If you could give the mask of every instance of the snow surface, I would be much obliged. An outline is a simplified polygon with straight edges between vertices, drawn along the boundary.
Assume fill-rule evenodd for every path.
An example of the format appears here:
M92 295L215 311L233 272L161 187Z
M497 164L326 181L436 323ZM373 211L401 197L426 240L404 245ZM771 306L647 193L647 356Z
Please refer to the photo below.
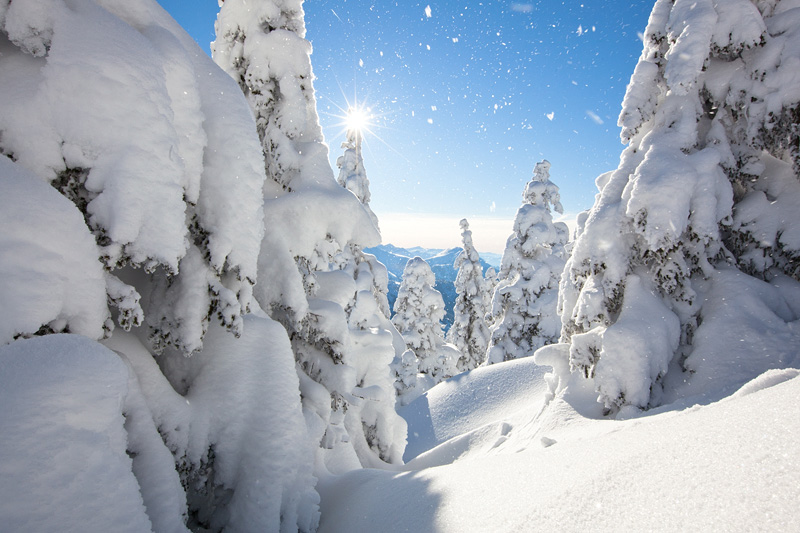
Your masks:
M0 494L0 513L4 531L96 531L135 532L150 531L152 526L145 509L137 481L132 472L132 459L126 454L127 436L124 427L123 407L128 389L128 374L124 363L111 351L81 336L54 335L14 343L0 348Z
M422 454L451 439L465 435L512 415L519 407L532 417L531 407L544 402L545 385L542 379L548 368L534 364L533 358L525 358L496 366L480 367L472 371L458 375L438 385L399 411L408 423L409 440L404 457L405 462L411 461Z
M37 332L44 323L54 331L68 330L98 339L103 335L103 324L110 317L106 303L106 285L102 265L97 261L98 249L80 213L72 203L32 173L5 157L0 157L0 235L0 345L10 342L18 335L29 336Z
M467 446L457 437L438 446L440 459L450 447L452 464L420 469L424 455L408 464L404 472L361 470L336 478L321 480L322 512L320 532L417 531L457 532L510 531L795 531L798 521L800 450L796 447L800 426L797 422L800 381L797 370L773 370L749 383L733 396L705 406L675 404L668 412L626 420L593 420L580 415L567 397L558 397L542 411L540 400L515 393L508 399L529 423L516 426L514 417L498 412L492 418L502 431L491 448L483 441ZM478 369L468 375L482 376L482 386L514 382L525 359ZM450 392L447 405L431 402L431 420L453 420L449 415L458 410L470 413L474 396L466 394L459 399ZM456 383L446 382L428 392L432 396ZM412 438L409 449L419 448ZM413 414L409 426L416 427Z

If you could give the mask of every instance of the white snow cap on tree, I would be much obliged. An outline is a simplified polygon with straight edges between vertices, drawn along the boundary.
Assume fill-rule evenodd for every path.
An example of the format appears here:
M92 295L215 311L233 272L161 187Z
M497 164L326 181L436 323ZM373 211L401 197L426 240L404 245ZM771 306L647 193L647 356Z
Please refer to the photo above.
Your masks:
M535 350L545 345L557 342L560 334L561 322L557 312L558 287L566 256L565 245L568 239L568 227L563 223L553 223L550 207L559 213L563 212L557 187L549 179L550 163L546 160L536 164L533 179L526 185L523 195L524 202L517 213L514 224L514 233L508 238L499 275L500 280L494 292L490 309L491 341L487 354L486 365L532 355Z
M487 290L478 253L473 244L471 233L467 219L461 219L463 249L456 259L453 267L459 270L454 284L457 295L454 307L454 321L445 338L462 353L456 366L460 372L472 370L484 362L490 334L484 318L486 311L485 305Z
M445 345L442 322L445 312L444 302L441 293L434 288L435 276L428 263L420 257L414 257L407 262L403 272L402 280L394 306L394 314L392 321L402 335L407 347L416 357L418 371L431 377L431 384L435 384L454 375L457 371L453 348ZM424 390L403 391L404 404L409 402L414 394L421 394ZM403 369L410 365L404 362Z
M733 265L752 275L776 283L791 284L786 275L798 278L799 223L796 214L800 197L798 139L798 105L800 101L800 17L795 2L731 0L657 0L645 32L644 49L627 90L619 122L623 141L628 143L617 171L597 178L600 193L576 242L561 284L562 341L567 343L570 369L592 380L606 409L613 412L626 405L644 408L661 403L663 395L672 393L667 384L688 382L706 366L725 360L729 353L708 351L704 339L712 330L704 310L714 308L714 303L698 293L699 287L724 283L721 272ZM758 358L757 368L777 364L777 358ZM547 350L550 355L563 348Z

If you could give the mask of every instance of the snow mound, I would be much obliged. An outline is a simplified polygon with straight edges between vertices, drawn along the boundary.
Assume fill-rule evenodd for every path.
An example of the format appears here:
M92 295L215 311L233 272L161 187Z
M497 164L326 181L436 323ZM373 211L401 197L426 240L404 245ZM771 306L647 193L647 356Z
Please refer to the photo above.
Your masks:
M127 440L123 407L128 390L128 373L124 363L113 352L83 337L68 335L53 335L34 339L18 341L0 348L0 466L0 514L6 531L100 531L133 532L151 531L152 525L146 513L139 486L132 472L132 461L126 452Z
M480 429L488 424L502 423L515 413L515 409L508 406L515 406L530 418L538 412L543 402L546 388L543 377L550 368L536 365L531 357L478 368L470 372L461 374L441 383L399 411L408 423L409 440L404 457L407 462L455 437L459 437ZM449 454L460 458L474 445L481 446L486 440L476 435L485 435L487 430L480 430L466 446L463 441L453 444L461 452L438 450L437 454Z
M732 395L731 398L739 398L777 385L795 378L800 375L800 370L796 369L781 369L779 370L771 370L766 372L757 378L749 382Z
M0 309L0 345L10 342L18 335L27 336L35 334L43 324L53 331L66 330L96 339L103 336L103 326L109 315L106 303L106 284L102 266L97 260L98 250L94 240L75 206L47 184L25 169L0 155L0 233Z

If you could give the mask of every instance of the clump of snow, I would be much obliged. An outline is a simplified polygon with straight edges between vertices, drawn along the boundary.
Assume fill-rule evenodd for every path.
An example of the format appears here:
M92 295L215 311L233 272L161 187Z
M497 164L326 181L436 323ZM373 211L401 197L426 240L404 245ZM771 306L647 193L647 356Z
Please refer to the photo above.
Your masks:
M53 332L69 331L97 339L104 335L104 327L110 316L106 304L106 283L102 266L97 259L98 250L94 240L76 207L51 187L29 171L5 157L0 156L0 232L0 315L0 345L10 342L17 336L30 336L38 332L42 326Z
M650 400L651 384L667 373L668 366L678 345L680 334L680 324L677 318L639 277L631 276L626 282L623 306L617 321L602 333L602 349L599 353L594 372L594 378L598 392L604 398L623 398L626 403L637 406L646 406ZM637 354L636 359L629 356L633 353ZM607 404L608 408L620 406Z
M0 485L0 512L6 529L16 531L151 531L154 526L160 531L187 531L182 523L185 505L170 492L180 488L176 472L169 473L171 457L165 449L168 463L154 460L151 466L166 472L167 483L151 483L148 488L155 489L162 500L159 504L162 516L147 517L154 509L147 497L155 493L143 492L147 475L139 471L134 475L137 454L148 455L147 444L140 436L130 435L131 425L126 416L139 417L138 406L130 403L129 376L125 364L113 352L81 336L54 335L35 339L18 341L0 348L0 428L3 434L0 450L2 481Z

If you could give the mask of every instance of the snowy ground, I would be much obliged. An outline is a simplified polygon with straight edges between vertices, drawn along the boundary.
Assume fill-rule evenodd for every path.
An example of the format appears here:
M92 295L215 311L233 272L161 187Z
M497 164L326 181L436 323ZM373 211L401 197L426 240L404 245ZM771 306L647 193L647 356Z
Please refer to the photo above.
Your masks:
M519 531L797 531L800 526L800 450L796 445L800 436L800 370L772 370L749 383L732 396L704 405L673 404L649 415L624 421L586 419L560 396L544 407L542 373L527 359L482 368L439 385L404 410L409 423L409 455L423 452L399 473L367 469L320 481L322 516L320 532L412 531L416 532Z

